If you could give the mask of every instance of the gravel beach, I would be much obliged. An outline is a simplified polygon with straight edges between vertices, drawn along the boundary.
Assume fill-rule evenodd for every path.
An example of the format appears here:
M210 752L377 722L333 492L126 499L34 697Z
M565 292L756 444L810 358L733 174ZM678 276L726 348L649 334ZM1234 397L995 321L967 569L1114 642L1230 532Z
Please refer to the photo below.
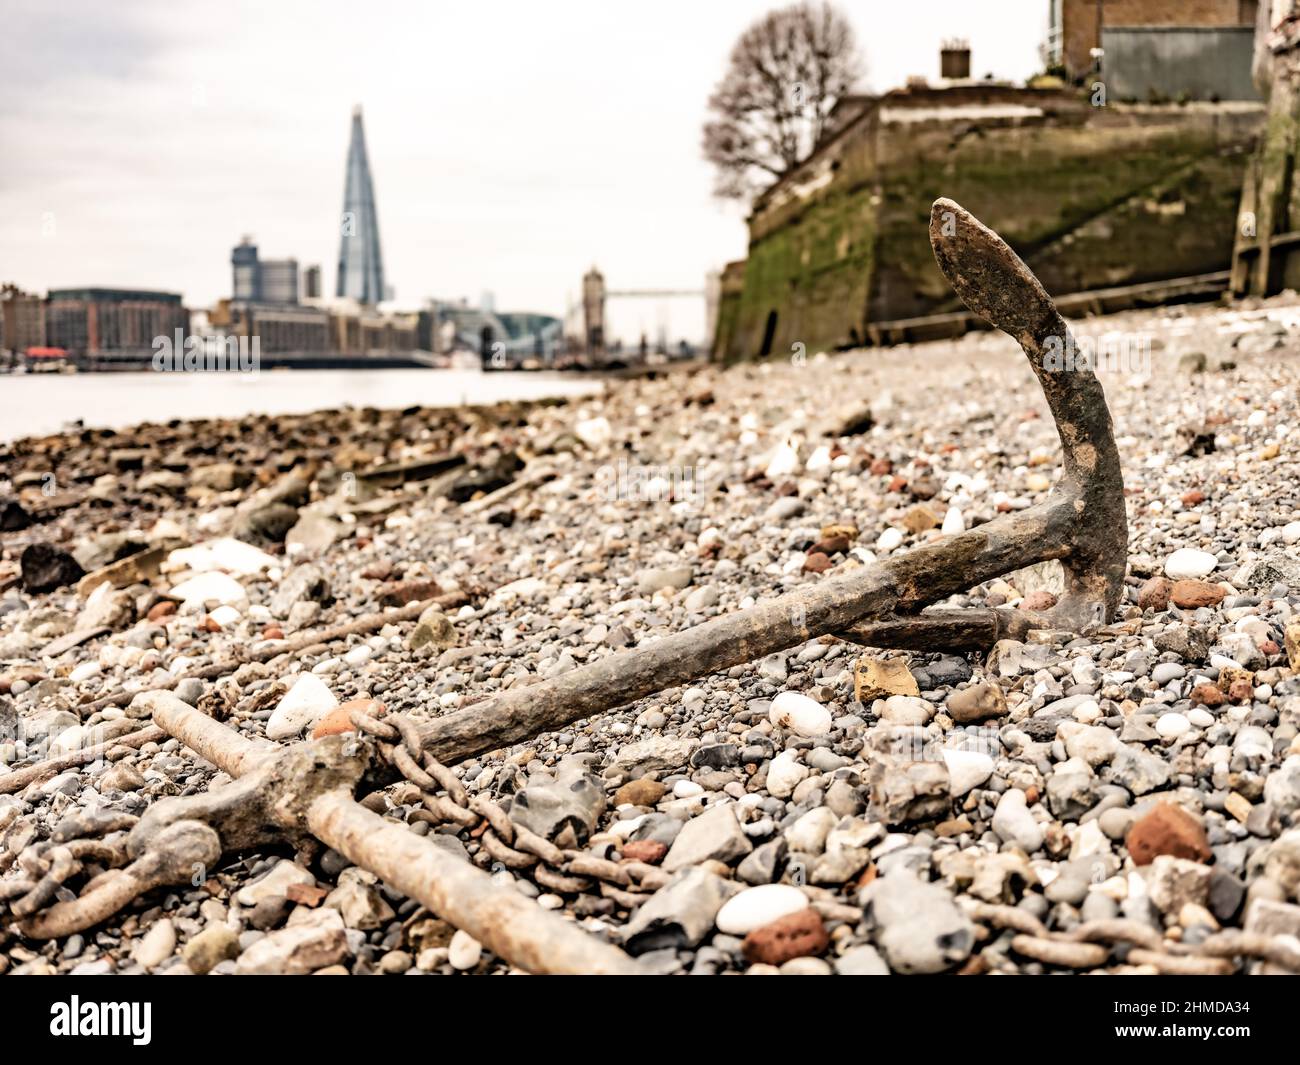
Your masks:
M351 713L432 719L1028 506L1048 496L1060 449L1044 399L1016 344L1001 334L975 333L958 340L611 382L601 397L468 409L351 410L63 433L0 448L0 832L0 973L490 973L510 968L482 945L331 849L284 843L225 853L190 879L150 889L95 927L41 941L16 927L32 889L64 903L111 864L95 851L41 890L59 843L91 837L115 844L157 800L230 787L230 777L172 737L125 744L150 714L137 692L162 686L249 739L290 744L353 728ZM1130 536L1124 603L1109 625L1001 641L987 654L882 652L829 636L451 766L469 801L483 800L558 862L502 845L482 821L443 819L411 779L387 785L364 803L661 973L834 974L1285 971L1300 965L1300 500L1293 459L1300 448L1300 303L1288 296L1234 306L1135 312L1079 324L1078 335L1127 353L1101 372L1123 463ZM1061 586L1054 563L1006 575L943 604L1048 608ZM107 742L103 758L23 776L24 769ZM335 640L309 636L385 610L391 617Z

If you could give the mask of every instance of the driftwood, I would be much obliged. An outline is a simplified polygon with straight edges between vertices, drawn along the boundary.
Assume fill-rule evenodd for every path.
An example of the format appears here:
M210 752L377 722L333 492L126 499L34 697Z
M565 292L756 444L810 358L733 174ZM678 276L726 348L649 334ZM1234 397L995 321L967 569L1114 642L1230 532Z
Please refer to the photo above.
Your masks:
M1003 636L1025 637L1034 626L1073 630L1109 620L1120 600L1127 539L1121 472L1105 395L1090 368L1051 361L1075 350L1066 325L1037 280L1002 240L952 201L938 200L932 212L930 235L939 264L966 305L1019 341L1047 397L1064 449L1064 472L1046 502L912 551L584 666L558 678L495 696L455 713L416 725L369 722L365 734L403 733L391 747L394 763L458 824L479 818L502 834L491 846L517 866L531 853L549 862L563 857L553 843L529 836L492 808L463 809L464 788L444 771L447 764L518 742L666 688L828 635L891 647L982 647ZM636 973L635 961L482 872L352 799L364 782L391 778L392 766L376 757L377 743L366 736L334 736L284 747L248 740L162 690L140 696L156 725L238 779L215 792L160 800L132 827L125 846L132 863L96 879L81 896L36 913L24 899L21 930L42 939L90 927L155 883L176 883L195 854L254 846L270 840L321 840L424 904L516 966L535 972ZM999 610L922 610L955 593L1022 567L1050 559L1060 560L1066 576L1065 596L1042 616ZM1056 962L1063 951L1090 963L1101 949L1078 943L1071 951L1034 926L1019 928L1024 952ZM572 873L609 874L608 863L586 863L558 873L537 867L537 881L563 891L588 882ZM605 879L599 889L621 905L636 905L643 897ZM69 851L56 870L65 879L76 864ZM416 609L377 617L390 622Z

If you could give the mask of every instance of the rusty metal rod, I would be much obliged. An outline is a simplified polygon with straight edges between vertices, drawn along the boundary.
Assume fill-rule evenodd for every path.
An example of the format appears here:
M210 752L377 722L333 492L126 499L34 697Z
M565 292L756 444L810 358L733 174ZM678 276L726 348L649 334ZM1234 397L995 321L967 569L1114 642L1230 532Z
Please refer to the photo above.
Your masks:
M1029 611L985 608L930 610L908 617L894 617L860 622L837 634L844 639L867 647L927 651L989 651L998 640L1007 638L1021 640L1033 629L1042 627L1047 620Z
M543 909L512 888L499 886L491 877L463 859L448 854L404 826L382 819L339 791L319 797L308 809L307 820L313 834L360 866L378 874L386 883L420 902L458 928L462 928L492 952L527 972L578 975L646 975L645 970L619 948L601 941L560 917Z
M780 597L585 665L551 680L500 694L470 707L421 724L424 749L444 764L505 747L612 707L628 704L649 694L797 646L819 636L843 632L861 621L905 612L1037 561L1066 557L1072 549L1077 517L1072 499L1060 498L999 518L977 528Z

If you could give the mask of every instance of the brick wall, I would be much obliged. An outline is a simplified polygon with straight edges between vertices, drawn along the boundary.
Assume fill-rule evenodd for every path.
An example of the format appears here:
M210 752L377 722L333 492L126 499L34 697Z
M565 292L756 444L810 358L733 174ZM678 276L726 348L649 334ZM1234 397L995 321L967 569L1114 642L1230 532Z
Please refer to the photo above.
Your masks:
M1253 25L1255 3L1242 4L1241 0L1104 0L1104 21L1109 26L1149 26L1153 25L1210 26Z
M1104 0L1101 4L1103 25L1111 27L1144 26L1218 27L1254 24L1257 0ZM1063 61L1072 77L1083 77L1092 67L1093 63L1089 53L1099 42L1097 0L1062 0Z

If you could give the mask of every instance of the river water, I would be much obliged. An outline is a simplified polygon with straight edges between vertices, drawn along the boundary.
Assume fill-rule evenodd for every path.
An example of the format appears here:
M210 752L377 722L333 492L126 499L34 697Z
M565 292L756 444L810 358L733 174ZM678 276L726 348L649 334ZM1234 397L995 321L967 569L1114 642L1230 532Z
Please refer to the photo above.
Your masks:
M345 407L401 408L418 405L438 407L584 395L601 391L601 380L564 374L539 372L481 372L470 370L386 369L382 370L310 370L264 371L255 374L138 372L91 374L0 374L0 442L55 432L79 420L89 427L119 428L147 421L294 413Z

